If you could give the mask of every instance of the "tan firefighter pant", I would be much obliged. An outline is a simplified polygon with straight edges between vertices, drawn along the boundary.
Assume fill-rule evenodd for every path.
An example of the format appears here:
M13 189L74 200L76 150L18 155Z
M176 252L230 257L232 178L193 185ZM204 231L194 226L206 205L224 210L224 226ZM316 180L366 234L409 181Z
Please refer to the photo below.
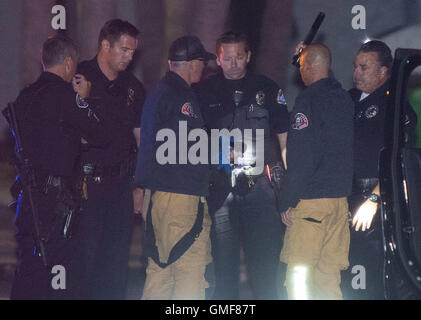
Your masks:
M281 261L288 264L285 285L287 289L289 299L342 299L342 294L340 288L340 271L346 269L349 265L348 258L350 238L348 202L346 198L326 198L322 199L301 200L296 208L292 208L292 226L287 228L282 251L280 257Z
M165 300L176 299L184 300L187 299L205 299L205 289L209 286L205 279L205 273L206 265L212 261L211 254L210 233L211 221L208 212L206 202L204 208L203 228L199 236L188 250L176 261L165 268L161 268L149 257L146 273L146 279L142 299L147 300L151 299L156 300L161 299ZM172 248L192 227L196 219L200 197L189 195L156 191L152 196L152 208L151 215L160 261L164 263L168 261L168 257Z

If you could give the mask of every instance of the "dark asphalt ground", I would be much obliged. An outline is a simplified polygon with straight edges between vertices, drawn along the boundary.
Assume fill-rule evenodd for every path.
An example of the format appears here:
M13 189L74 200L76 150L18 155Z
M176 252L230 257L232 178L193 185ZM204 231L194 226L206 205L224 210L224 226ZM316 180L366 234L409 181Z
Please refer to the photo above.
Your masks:
M0 205L0 300L5 300L9 299L10 292L14 271L16 267L16 245L14 237L14 212L9 208L4 205ZM129 272L129 276L126 299L131 300L135 300L140 299L145 279L145 266L142 262L141 256L142 248L141 244L143 227L142 222L140 217L136 217L132 238L132 243L130 249ZM251 299L250 291L246 279L244 264L241 268L242 272L240 276L241 282L241 299Z

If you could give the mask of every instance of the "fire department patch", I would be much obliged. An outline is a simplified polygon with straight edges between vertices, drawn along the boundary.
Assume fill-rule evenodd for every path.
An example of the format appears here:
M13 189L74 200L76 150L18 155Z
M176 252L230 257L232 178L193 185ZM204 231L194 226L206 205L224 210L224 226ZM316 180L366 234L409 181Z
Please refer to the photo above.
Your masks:
M197 116L194 112L192 105L190 102L186 102L182 107L181 109L181 113L185 115L193 118L197 118Z
M297 113L294 118L294 122L292 124L292 129L300 130L305 128L308 127L309 122L308 121L307 117L302 113Z

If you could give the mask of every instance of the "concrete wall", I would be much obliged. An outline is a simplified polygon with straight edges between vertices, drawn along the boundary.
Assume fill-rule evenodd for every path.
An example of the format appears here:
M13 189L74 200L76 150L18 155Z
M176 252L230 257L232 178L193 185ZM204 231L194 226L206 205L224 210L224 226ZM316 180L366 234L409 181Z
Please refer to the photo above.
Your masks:
M167 71L166 57L169 44L173 39L184 34L195 34L201 37L207 49L213 52L215 38L229 26L227 19L231 0L21 0L0 0L0 71L0 109L9 101L13 100L24 85L34 80L40 71L39 54L42 39L56 31L51 28L51 9L55 2L65 5L67 14L67 34L82 45L82 59L91 58L96 52L96 41L100 27L110 18L119 17L135 24L141 31L139 47L132 68L137 77L145 83L147 90ZM348 90L352 85L353 58L356 51L366 37L381 38L408 25L420 23L421 15L421 0L265 0L266 8L263 14L258 50L254 56L253 66L257 69L275 80L283 87L289 107L293 106L295 98L300 91L297 70L288 63L297 42L304 38L318 12L323 10L327 15L316 40L324 43L331 48L333 55L333 72ZM352 17L351 8L358 4L366 7L366 30L354 30L351 25ZM6 130L5 121L0 116L0 141Z

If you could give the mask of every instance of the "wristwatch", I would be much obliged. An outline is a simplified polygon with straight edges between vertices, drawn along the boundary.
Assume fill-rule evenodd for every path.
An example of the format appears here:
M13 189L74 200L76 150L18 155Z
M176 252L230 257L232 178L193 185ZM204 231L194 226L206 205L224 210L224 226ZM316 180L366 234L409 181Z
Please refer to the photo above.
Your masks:
M373 202L378 203L380 202L380 197L376 194L373 193L369 195L368 198L369 200Z
M76 103L79 108L84 109L88 107L89 107L89 106L88 102L84 99L78 94L76 94Z

